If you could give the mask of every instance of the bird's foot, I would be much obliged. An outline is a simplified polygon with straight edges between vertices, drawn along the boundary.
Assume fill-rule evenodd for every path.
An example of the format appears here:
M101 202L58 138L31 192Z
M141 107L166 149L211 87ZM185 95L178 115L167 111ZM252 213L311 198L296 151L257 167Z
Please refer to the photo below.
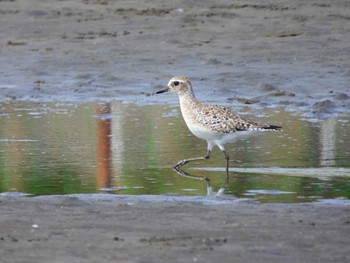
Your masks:
M172 167L175 169L177 169L188 163L188 160L185 159L180 161L175 165Z

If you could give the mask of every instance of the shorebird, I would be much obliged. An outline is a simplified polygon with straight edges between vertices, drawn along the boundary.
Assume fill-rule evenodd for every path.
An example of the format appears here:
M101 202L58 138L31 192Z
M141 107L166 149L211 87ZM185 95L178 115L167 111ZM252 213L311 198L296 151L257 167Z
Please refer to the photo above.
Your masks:
M223 152L226 160L226 171L227 177L229 172L229 155L224 148L224 144L233 143L236 139L255 134L259 132L268 131L278 131L283 128L279 126L263 124L247 120L234 113L225 107L214 105L206 104L198 100L195 96L189 79L183 76L176 76L171 78L166 88L156 92L156 94L167 92L172 92L177 94L179 98L180 106L183 118L187 126L193 135L201 139L206 140L207 144L207 152L205 156L201 157L186 159L179 161L173 168L177 170L184 165L192 161L209 159L212 150L215 145Z

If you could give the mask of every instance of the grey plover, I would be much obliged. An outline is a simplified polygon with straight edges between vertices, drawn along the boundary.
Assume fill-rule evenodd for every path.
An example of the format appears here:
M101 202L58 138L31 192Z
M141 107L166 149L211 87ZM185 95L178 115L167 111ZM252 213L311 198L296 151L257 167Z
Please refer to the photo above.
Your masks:
M172 92L177 94L179 98L181 111L183 118L192 134L199 138L207 141L207 152L205 156L201 157L186 159L179 161L174 167L174 169L180 169L180 167L192 161L209 159L212 150L215 145L224 153L226 161L226 172L228 177L229 167L229 156L224 147L224 144L233 142L238 138L249 136L262 131L278 131L283 128L279 126L263 124L247 120L234 113L225 107L207 104L200 101L195 97L191 83L185 76L174 76L168 83L167 87L155 93L158 94L168 92Z

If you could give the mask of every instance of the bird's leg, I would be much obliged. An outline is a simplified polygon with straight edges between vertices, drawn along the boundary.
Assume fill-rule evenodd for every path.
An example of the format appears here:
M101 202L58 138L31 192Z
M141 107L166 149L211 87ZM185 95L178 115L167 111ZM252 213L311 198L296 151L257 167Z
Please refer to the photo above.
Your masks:
M222 152L224 153L226 161L226 180L228 183L229 175L229 156L227 152L225 150L224 146L219 144L217 144L217 145Z
M180 161L172 168L177 169L178 169L184 165L190 162L198 160L206 160L210 158L211 149L210 151L209 148L205 156L201 157L186 159Z
M224 153L226 161L226 177L224 185L219 189L216 195L216 196L220 196L224 194L224 191L229 182L229 156L223 147L221 147L223 146L219 147L222 152Z
M224 156L225 154L226 164L226 171L228 177L229 167L229 156L225 150L223 150Z

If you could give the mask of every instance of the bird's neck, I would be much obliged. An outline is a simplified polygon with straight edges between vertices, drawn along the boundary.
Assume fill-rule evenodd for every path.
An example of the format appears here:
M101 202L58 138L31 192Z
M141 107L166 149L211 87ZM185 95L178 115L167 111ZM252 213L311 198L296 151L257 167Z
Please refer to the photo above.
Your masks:
M195 104L199 102L197 98L195 96L192 90L189 91L181 94L179 94L179 97L180 105L183 106L190 104Z
M192 109L196 109L201 103L195 96L193 92L188 92L184 94L181 94L179 97L180 106L182 114L185 120L187 119L191 119L191 117L195 117L194 115L196 114L194 110Z

